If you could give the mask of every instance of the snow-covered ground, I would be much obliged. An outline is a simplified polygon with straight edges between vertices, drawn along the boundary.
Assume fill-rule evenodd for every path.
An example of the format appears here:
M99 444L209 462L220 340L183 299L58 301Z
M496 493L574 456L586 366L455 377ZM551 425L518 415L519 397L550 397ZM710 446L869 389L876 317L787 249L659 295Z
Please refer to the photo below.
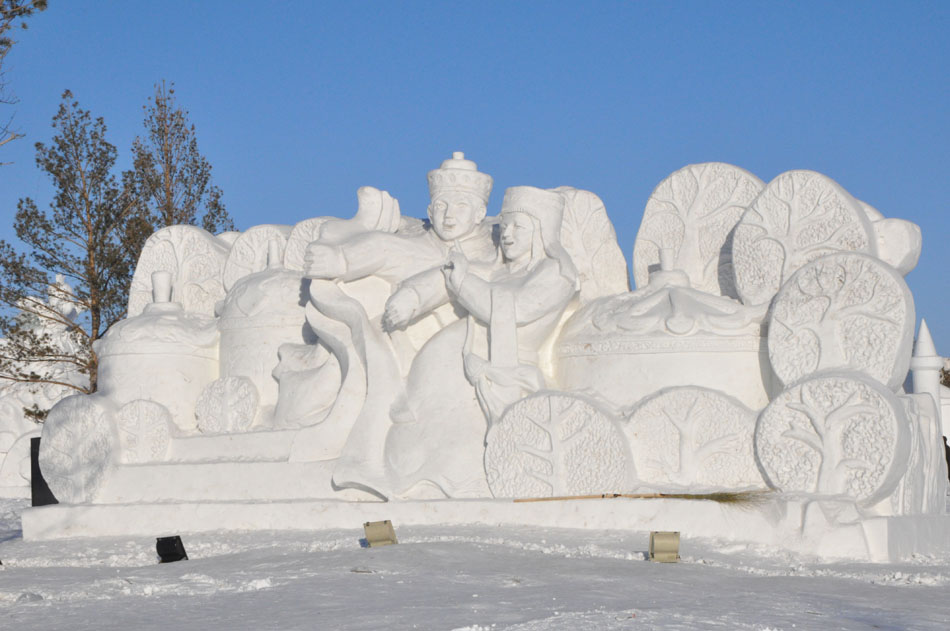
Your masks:
M950 628L950 556L922 557L901 565L847 564L829 565L753 547L684 539L679 564L657 564L646 561L647 534L631 533L476 527L398 527L399 545L369 549L359 547L362 528L316 532L272 532L183 535L190 561L157 565L153 538L104 538L24 543L19 532L19 512L28 505L25 500L0 500L0 629L348 629L510 630L515 631L652 629L931 629L944 631Z

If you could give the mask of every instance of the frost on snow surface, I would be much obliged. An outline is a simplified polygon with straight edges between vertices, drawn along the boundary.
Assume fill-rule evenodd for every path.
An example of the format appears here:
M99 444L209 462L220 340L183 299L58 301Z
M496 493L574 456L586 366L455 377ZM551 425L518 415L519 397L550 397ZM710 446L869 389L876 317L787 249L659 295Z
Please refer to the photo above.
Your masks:
M19 533L19 515L27 500L0 500L0 629L22 631L28 629L305 629L348 630L405 629L491 631L567 631L649 629L728 629L732 630L883 629L950 629L950 557L921 557L898 566L860 563L826 565L759 547L683 539L678 565L647 562L648 534L638 533L521 528L396 526L399 545L368 549L359 546L362 529L309 532L220 533L182 536L190 561L158 565L154 538L98 538L24 543Z

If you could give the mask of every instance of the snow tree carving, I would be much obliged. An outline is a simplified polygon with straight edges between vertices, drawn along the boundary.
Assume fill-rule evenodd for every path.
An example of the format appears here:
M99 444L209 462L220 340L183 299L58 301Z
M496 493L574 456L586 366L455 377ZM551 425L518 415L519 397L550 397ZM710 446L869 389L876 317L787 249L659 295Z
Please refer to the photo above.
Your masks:
M847 496L864 505L872 505L890 495L906 470L911 443L904 409L893 393L871 379L855 373L829 373L804 381L782 392L760 413L755 432L755 452L758 463L770 486L781 491L812 493L824 496Z
M226 290L230 290L237 280L252 273L258 272L267 268L269 243L275 239L279 244L281 258L292 230L291 226L271 224L261 224L253 227L242 233L235 241L226 260L223 273L223 283Z
M633 469L625 439L616 422L588 401L572 395L556 393L540 393L518 401L512 405L488 434L485 464L489 486L494 497L537 497L622 492L629 488Z
M755 426L755 413L740 402L718 391L694 386L668 388L646 399L635 408L624 427L631 449L638 477L644 482L661 485L739 488L765 485L757 468L753 451L753 437Z
M103 481L116 464L119 444L112 405L104 398L94 395L73 395L62 400L51 409L44 424L39 459L42 473L55 497L62 503L84 503L94 499Z
M150 400L139 399L130 402L121 407L116 415L120 448L120 462L131 464L162 461L167 454L170 443L172 421L170 412L165 406Z
M139 315L152 300L152 272L166 271L172 274L172 291L171 300L182 304L184 310L213 316L215 303L224 298L225 290L221 280L229 249L226 243L200 228L188 225L177 225L160 229L151 235L146 242L138 261L131 284L128 307L129 316Z
M650 271L659 268L661 248L671 248L675 253L674 268L685 272L694 288L716 295L738 297L733 278L730 234L743 214L765 185L759 178L741 168L729 164L713 162L686 166L667 177L654 190L647 203L634 248L633 268L637 288L643 288L648 284Z
M565 186L554 189L565 198L565 208L560 235L561 242L577 269L580 283L580 301L585 303L600 297L629 291L629 283L626 260L618 244L614 227L609 218L602 200L594 193Z
M304 220L296 224L289 235L284 253L284 268L292 270L302 271L306 268L304 259L307 247L310 243L319 239L321 226L333 217L317 217Z
M233 376L220 378L208 384L199 396L196 406L196 417L199 430L203 433L230 433L250 430L257 414L259 395L254 385L248 377Z
M842 187L826 176L812 171L799 170L782 173L770 182L742 216L734 232L732 250L736 286L739 296L745 304L753 305L768 303L788 277L806 263L824 255L840 251L854 251L875 255L876 251L870 223L864 210Z
M858 371L867 374L896 391L905 379L909 367L915 320L913 297L901 275L891 267L870 256L854 253L836 253L810 262L793 274L780 291L773 304L768 331L769 356L775 374L787 385L819 370L838 369Z

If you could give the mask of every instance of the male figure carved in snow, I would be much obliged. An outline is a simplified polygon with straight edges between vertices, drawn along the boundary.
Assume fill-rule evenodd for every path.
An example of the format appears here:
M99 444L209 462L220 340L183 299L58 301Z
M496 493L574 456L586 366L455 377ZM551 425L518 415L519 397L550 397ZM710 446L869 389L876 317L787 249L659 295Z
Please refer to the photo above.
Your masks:
M492 177L477 170L476 164L457 152L428 175L431 203L428 209L431 226L420 233L398 234L372 231L360 233L334 244L318 241L307 246L306 275L311 278L308 323L339 359L343 376L341 388L326 421L300 434L291 459L304 460L337 459L333 479L336 486L359 488L387 497L390 491L383 470L383 447L392 406L405 398L403 382L418 348L447 323L458 319L445 286L441 269L453 247L480 266L492 266L497 259L490 221L485 221L487 203L492 187ZM443 305L435 322L419 323Z
M559 241L565 201L561 193L523 186L507 189L501 213L501 246L504 263L488 271L470 263L462 252L453 251L443 269L445 286L453 301L468 313L467 320L454 322L432 337L419 353L408 376L404 409L395 407L386 445L387 471L397 497L490 497L483 464L485 437L489 425L498 421L507 406L547 385L539 368L538 351L556 327L567 305L577 293L578 275L573 263Z

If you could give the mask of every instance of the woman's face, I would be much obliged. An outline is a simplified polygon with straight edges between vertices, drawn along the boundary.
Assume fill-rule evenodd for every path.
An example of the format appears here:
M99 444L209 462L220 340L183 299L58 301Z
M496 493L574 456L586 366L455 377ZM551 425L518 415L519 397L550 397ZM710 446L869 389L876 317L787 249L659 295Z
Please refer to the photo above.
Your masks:
M503 253L507 260L517 260L530 254L534 235L534 226L529 216L520 212L515 212L508 214L503 214L501 221L501 229L500 240Z

